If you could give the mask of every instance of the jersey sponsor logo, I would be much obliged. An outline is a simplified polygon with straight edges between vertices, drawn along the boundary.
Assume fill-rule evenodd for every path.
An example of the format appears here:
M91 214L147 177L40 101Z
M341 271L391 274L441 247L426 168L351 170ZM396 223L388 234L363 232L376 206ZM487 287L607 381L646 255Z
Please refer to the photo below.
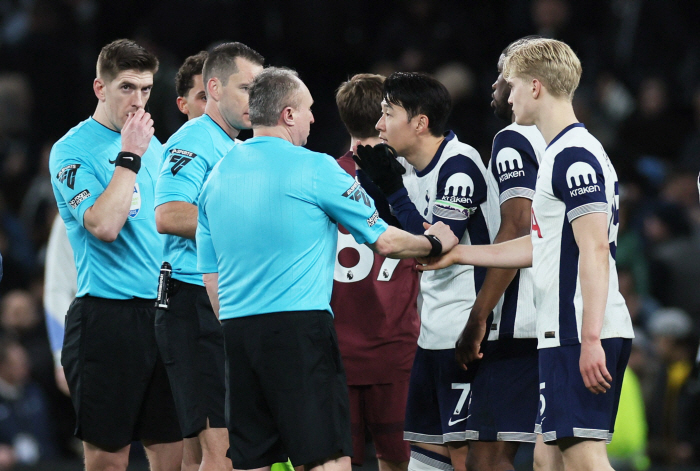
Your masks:
M356 180L355 182L349 189L344 192L342 196L350 199L356 201L362 201L367 207L371 207L371 201L369 197L364 190Z
M502 182L512 178L525 176L524 167L520 153L516 150L512 148L502 148L496 156L496 163L499 175L499 182Z
M515 171L503 174L499 176L499 182L503 182L512 178L520 177L524 177L525 175L524 169L519 171Z
M367 219L367 223L369 227L371 227L375 225L379 218L378 212L375 210L371 217Z
M198 156L192 152L180 149L171 149L170 154L171 152L170 162L174 164L171 168L171 172L174 176L192 160Z
M87 188L76 195L69 201L69 205L74 209L76 209L80 204L91 196L91 194Z
M136 183L132 195L132 200L129 212L129 217L133 218L139 213L141 206L141 195L138 182Z
M601 190L597 183L597 176L593 167L589 163L579 161L574 163L567 169L566 178L571 197L579 196L584 194L596 192Z
M449 202L465 204L469 204L472 202L471 198L474 192L474 183L471 177L464 173L455 173L449 177L445 185L444 195L441 199Z
M355 191L360 185L358 181L354 181L353 185L341 195L344 197L348 197L355 192Z
M534 209L531 209L531 232L536 232L538 237L539 238L543 238L542 235L541 230L536 219L535 212L534 214Z
M65 183L70 189L74 189L75 179L77 172L81 165L82 164L72 164L64 167L60 170L56 177L60 183Z

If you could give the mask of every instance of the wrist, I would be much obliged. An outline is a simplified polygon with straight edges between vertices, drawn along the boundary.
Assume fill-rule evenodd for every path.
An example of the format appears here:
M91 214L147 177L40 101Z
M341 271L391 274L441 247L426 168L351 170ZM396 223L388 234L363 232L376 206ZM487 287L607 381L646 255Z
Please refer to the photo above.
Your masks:
M427 238L431 245L431 250L427 256L430 258L439 256L442 252L442 244L440 240L437 236L430 234L423 234L423 236Z
M132 152L122 151L117 156L115 160L115 167L117 166L127 168L135 173L139 172L141 165L141 156Z
M583 344L600 344L601 340L599 335L582 333L581 342Z
M475 306L471 309L467 324L475 324L473 323L482 324L486 324L486 319L487 321L488 315L492 312L484 309L481 309Z

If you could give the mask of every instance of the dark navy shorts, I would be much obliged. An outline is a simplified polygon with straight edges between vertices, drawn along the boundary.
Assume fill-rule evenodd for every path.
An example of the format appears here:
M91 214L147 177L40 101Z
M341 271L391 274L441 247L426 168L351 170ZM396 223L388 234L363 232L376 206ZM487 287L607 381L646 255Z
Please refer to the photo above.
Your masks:
M539 396L539 383L537 339L504 339L488 342L484 347L484 357L473 381L469 401L469 407L467 423L467 440L491 441L536 442L536 436L534 432Z
M454 349L438 350L427 350L418 346L411 373L405 419L404 440L423 443L443 444L449 442L466 441L466 425L468 405L467 399L475 372L470 368L467 372L456 362Z
M601 340L606 356L606 366L612 378L611 388L604 394L594 394L585 387L579 368L580 345L564 346L540 349L539 354L540 397L539 412L536 428L536 433L542 433L545 442L553 442L560 438L575 437L611 441L620 397L624 374L630 354L632 339L613 338Z

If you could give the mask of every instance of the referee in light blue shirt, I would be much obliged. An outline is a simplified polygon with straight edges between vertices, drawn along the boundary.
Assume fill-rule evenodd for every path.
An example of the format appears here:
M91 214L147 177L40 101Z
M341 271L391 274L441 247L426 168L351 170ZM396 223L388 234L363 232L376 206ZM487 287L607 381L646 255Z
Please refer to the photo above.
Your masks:
M231 150L241 129L251 129L248 117L248 89L255 76L262 71L264 59L260 54L242 43L224 43L213 49L207 57L202 70L208 98L204 115L188 121L165 143L163 163L156 187L156 221L158 230L166 235L163 258L172 265L172 279L169 285L169 307L156 312L156 339L167 370L183 435L185 463L191 466L204 463L213 469L231 468L226 462L226 453L229 447L225 419L224 341L221 326L213 310L202 281L202 273L197 270L197 252L194 239L197 222L197 203L201 189L215 164Z
M157 463L159 469L178 469L181 461L181 435L165 370L155 342L154 325L158 272L162 254L162 240L156 230L154 208L154 188L160 161L161 144L153 136L153 121L143 109L149 97L158 63L156 57L131 40L117 40L104 47L99 55L94 90L99 102L94 115L73 128L52 147L49 162L52 185L74 254L78 276L78 292L67 313L62 360L77 418L76 436L83 440L86 469L126 469L132 440L143 440L151 463Z
M458 241L446 225L439 223L429 230L430 235L416 236L386 225L360 185L329 156L303 149L313 120L311 94L294 71L270 67L257 76L250 89L250 115L255 137L237 145L215 166L200 195L196 237L199 272L203 272L206 289L222 321L227 353L227 421L230 437L230 455L235 469L264 468L289 458L294 465L349 470L352 448L347 387L332 321L330 303L337 238L337 221L343 224L358 241L387 256L406 258L439 254L452 248Z

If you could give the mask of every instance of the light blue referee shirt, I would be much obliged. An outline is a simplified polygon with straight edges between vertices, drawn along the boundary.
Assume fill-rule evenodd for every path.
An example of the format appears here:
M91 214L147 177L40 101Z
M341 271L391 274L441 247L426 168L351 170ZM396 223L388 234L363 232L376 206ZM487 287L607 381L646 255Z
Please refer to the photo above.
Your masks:
M215 164L236 144L211 117L205 114L186 123L168 140L163 149L163 162L156 186L155 206L174 201L180 201L196 205L203 185ZM172 265L172 277L180 281L203 286L202 275L197 269L197 248L194 240L172 235L165 235L163 258Z
M109 184L115 168L114 162L121 149L121 135L97 122L91 117L73 128L54 145L50 153L49 166L52 184L59 211L65 223L69 239L73 249L78 276L78 286L77 297L88 295L111 299L129 299L135 297L151 299L156 298L159 269L162 258L162 238L155 228L154 189L158 171L162 146L154 136L142 160L142 164L135 183L129 215L116 240L110 243L101 241L84 228L84 214L95 202Z
M220 319L226 319L275 312L315 310L331 311L330 302L337 245L337 223L342 223L359 243L374 243L388 227L378 216L374 204L358 183L341 168L332 157L305 149L280 138L270 137L256 137L235 146L214 168L200 195L197 233L198 269L203 273L219 273Z

